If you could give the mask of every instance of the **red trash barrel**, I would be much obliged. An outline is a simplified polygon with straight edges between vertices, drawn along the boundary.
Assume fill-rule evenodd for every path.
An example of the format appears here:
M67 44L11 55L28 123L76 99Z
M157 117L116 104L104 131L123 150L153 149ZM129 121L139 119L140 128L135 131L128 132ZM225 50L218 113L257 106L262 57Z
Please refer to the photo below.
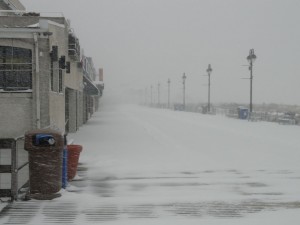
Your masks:
M68 177L68 181L72 180L75 176L76 174L78 165L80 153L82 150L82 146L80 145L67 145L68 155L68 163L67 161L68 167L68 173L67 171Z

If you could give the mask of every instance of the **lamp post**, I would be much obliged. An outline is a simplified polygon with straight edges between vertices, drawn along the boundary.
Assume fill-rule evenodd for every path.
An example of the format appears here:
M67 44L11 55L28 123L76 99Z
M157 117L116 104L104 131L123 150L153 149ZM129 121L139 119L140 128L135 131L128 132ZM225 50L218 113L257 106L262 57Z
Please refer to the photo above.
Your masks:
M158 81L158 108L160 104L160 83Z
M146 86L145 91L145 103L146 107L148 103L147 99L148 97L148 88Z
M247 57L248 62L249 62L250 78L250 112L249 117L251 117L252 112L253 108L252 101L252 92L253 86L252 88L253 76L253 63L256 59L257 58L255 54L254 53L254 49L250 49L249 54Z
M151 85L150 89L151 93L150 91L151 99L151 107L153 103L153 86Z
M183 110L185 110L185 81L187 77L186 76L184 72L182 77L183 83Z
M167 82L168 86L168 108L170 108L170 85L171 81L169 78Z
M210 113L210 75L212 71L211 65L209 63L207 70L206 69L208 76L208 102L207 109L207 113Z

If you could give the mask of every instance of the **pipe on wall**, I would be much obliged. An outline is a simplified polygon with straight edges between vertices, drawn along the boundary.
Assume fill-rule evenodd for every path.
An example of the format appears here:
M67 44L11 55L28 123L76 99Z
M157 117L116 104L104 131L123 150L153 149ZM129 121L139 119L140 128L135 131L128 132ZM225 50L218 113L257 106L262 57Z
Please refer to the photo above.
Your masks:
M35 81L36 89L36 119L37 129L39 129L41 128L40 119L40 83L40 77L39 60L39 51L38 38L37 33L33 33L34 42L35 54L35 69L36 77Z

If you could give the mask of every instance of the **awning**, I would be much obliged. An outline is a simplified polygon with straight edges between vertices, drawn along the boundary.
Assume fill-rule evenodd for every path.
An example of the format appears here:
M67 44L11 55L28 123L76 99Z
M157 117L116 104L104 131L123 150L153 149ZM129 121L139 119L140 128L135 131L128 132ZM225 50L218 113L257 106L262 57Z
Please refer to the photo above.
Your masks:
M84 88L84 92L85 92L89 95L94 95L98 96L100 94L99 90L93 82L85 76L83 76Z

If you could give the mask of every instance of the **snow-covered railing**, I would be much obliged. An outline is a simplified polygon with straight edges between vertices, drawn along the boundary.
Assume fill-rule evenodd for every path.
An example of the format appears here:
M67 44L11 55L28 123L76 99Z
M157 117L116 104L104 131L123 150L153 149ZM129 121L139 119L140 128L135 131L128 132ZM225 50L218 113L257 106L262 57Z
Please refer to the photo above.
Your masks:
M10 198L10 201L17 200L22 193L28 185L29 176L28 153L24 149L24 136L16 138L10 138L0 139L0 198Z

